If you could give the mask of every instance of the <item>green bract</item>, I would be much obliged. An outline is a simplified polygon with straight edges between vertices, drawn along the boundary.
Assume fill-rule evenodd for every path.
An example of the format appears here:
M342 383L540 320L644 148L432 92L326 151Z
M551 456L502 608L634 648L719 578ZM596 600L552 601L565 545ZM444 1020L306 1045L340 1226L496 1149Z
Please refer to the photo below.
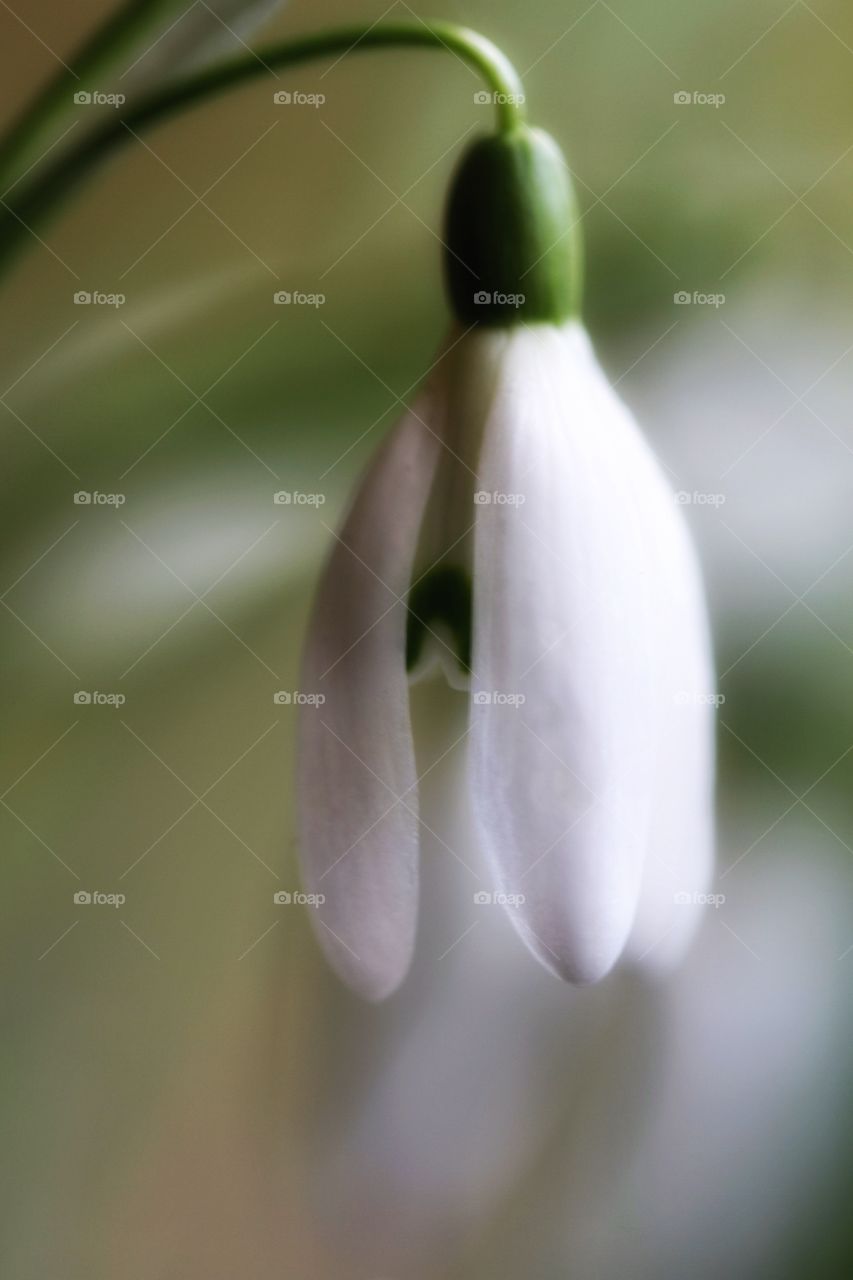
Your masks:
M446 277L453 307L461 322L506 327L535 321L559 323L578 313L581 281L581 245L576 206L566 164L557 143L544 131L521 125L509 131L479 139L465 153L453 181L446 213L445 254Z
M454 565L442 565L434 569L414 585L407 602L408 613L406 651L406 668L411 672L416 666L421 656L427 635L438 625L444 624L448 631L460 669L466 676L470 673L472 625L471 618L471 588L470 577L462 567Z

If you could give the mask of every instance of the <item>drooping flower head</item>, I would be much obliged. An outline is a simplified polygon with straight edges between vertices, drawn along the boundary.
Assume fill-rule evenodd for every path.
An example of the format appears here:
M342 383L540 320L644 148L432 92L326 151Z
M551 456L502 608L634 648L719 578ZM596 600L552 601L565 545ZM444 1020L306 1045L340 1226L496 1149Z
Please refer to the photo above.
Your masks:
M564 161L552 138L521 125L475 143L463 158L451 189L445 236L447 285L457 323L416 402L382 445L357 492L320 583L306 646L302 687L324 692L325 704L300 713L298 787L300 849L307 887L325 898L314 916L320 941L335 970L362 995L377 1000L397 988L413 953L418 899L418 782L409 705L409 682L437 663L469 697L469 796L484 857L523 942L548 969L576 984L600 980L621 956L655 966L670 962L682 952L696 917L683 902L700 900L711 872L713 743L710 652L701 582L680 508L631 416L607 383L578 318L580 263L576 215Z

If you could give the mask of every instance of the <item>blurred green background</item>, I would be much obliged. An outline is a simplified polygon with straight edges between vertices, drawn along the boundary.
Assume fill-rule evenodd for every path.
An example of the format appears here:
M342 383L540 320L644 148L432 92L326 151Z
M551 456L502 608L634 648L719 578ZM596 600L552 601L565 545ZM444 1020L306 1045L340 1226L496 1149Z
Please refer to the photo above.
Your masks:
M436 839L425 844L425 898L415 971L386 1006L362 1007L324 968L302 908L274 906L272 891L298 887L291 816L294 707L273 702L274 691L294 689L310 591L351 484L428 367L447 327L438 236L447 181L465 138L488 126L473 75L450 55L367 53L253 83L132 143L35 242L3 284L0 417L3 431L0 827L3 839L3 1274L18 1280L236 1276L393 1280L445 1277L839 1277L850 1274L851 1072L853 677L853 423L853 14L837 2L559 3L319 3L286 7L263 30L266 38L362 18L447 17L489 34L522 70L532 117L560 140L575 174L587 248L586 318L608 372L645 427L685 504L707 574L721 678L719 894L684 970L658 988L622 974L587 992L564 988L531 962L501 918L469 928L470 893ZM7 123L110 6L37 0L2 8L3 118ZM325 94L323 106L275 107L271 88ZM75 305L77 290L125 294L121 308ZM276 290L324 294L323 306L274 305ZM322 493L323 506L275 505L278 490ZM79 890L125 895L121 907L75 904ZM74 502L78 491L122 495L122 505ZM122 695L124 704L74 702L79 691Z

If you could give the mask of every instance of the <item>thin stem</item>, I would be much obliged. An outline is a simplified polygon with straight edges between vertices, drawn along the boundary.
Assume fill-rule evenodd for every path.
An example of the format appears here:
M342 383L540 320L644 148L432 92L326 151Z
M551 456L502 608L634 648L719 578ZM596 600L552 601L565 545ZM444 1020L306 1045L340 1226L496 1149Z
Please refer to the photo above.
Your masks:
M12 204L0 197L5 213L0 223L0 271L6 266L35 224L56 210L72 191L117 148L142 130L264 72L318 58L385 47L418 47L450 51L478 71L492 92L500 132L510 133L524 121L524 97L519 76L504 54L486 38L470 30L448 23L417 22L388 23L372 27L350 26L282 42L258 50L256 54L223 63L144 98L136 106L85 139L80 145L54 162L44 175L31 181Z
M99 78L107 79L125 53L133 51L145 35L179 7L179 0L126 0L120 9L89 37L72 58L72 67L65 67L51 80L22 114L0 144L0 182L6 187L17 178L28 162L35 161L48 145L72 103L74 92L107 87L98 83Z

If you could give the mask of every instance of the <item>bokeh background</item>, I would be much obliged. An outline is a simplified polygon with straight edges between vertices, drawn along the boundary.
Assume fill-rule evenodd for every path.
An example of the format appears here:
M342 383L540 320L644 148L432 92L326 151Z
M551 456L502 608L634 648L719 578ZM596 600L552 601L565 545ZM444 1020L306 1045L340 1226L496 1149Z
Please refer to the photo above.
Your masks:
M404 988L381 1007L362 1006L324 968L303 907L275 905L272 893L297 889L292 784L294 709L272 695L297 688L298 655L313 583L352 482L433 359L447 324L437 236L447 181L465 138L489 126L473 75L451 56L421 52L354 56L255 82L132 143L35 242L3 282L0 378L4 458L0 632L3 1024L3 1274L15 1280L308 1276L333 1280L546 1277L839 1277L850 1274L851 1086L853 599L853 16L841 0L659 2L451 0L435 5L315 2L282 8L250 42L356 18L448 17L487 32L523 71L532 115L561 141L576 177L588 253L585 315L608 372L643 423L685 504L707 574L720 676L719 877L696 944L681 972L657 987L623 973L586 992L563 987L526 956L499 911L473 907L471 882L438 839L425 836L423 905L416 965ZM7 122L110 8L103 3L32 0L2 6L3 119ZM453 755L429 775L425 800L440 838L453 820L443 796L462 765ZM275 107L271 89L325 94L323 106ZM74 305L77 290L125 294L121 308ZM275 305L275 290L324 294L322 306ZM322 494L322 506L275 505L279 490ZM74 903L77 891L125 895L121 907ZM424 715L423 767L444 749ZM123 495L122 505L74 503L77 491ZM124 704L75 702L80 691L122 695Z

